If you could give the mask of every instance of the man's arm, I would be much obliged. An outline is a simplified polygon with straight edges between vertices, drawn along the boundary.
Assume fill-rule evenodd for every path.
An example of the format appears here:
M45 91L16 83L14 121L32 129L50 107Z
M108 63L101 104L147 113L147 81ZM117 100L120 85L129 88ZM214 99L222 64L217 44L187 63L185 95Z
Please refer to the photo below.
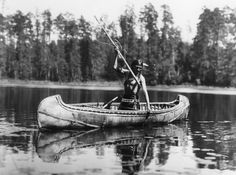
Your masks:
M125 73L129 72L129 70L124 68L119 65L118 60L119 58L120 60L120 58L117 51L116 52L116 56L115 61L113 67L115 70L121 73Z

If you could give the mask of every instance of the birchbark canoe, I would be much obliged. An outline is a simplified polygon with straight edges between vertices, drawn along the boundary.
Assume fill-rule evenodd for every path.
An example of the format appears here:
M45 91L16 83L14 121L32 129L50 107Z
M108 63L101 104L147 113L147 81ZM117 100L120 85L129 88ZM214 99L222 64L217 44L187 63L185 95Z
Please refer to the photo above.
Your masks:
M190 104L188 98L182 95L178 95L174 101L168 102L151 102L151 111L146 111L146 103L140 103L141 109L139 110L118 110L119 103L112 103L109 109L104 109L102 103L90 103L68 104L64 103L60 95L54 95L46 98L41 101L38 107L37 116L38 124L39 128L66 128L70 129L90 127L94 128L105 127L110 127L126 125L126 126L137 125L145 123L169 123L178 120L187 119Z

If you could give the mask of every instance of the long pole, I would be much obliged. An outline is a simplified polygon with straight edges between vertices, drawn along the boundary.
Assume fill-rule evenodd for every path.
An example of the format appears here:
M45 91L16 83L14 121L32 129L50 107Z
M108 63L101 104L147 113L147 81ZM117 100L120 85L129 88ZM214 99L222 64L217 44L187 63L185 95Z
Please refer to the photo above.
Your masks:
M109 35L104 27L100 24L99 20L95 17L95 18L99 24L102 28L105 33L112 44L114 46L117 48L117 51L120 58L122 58L128 69L138 84L140 87L141 85L137 78L130 67L123 55L122 55L120 51L117 47L115 43Z

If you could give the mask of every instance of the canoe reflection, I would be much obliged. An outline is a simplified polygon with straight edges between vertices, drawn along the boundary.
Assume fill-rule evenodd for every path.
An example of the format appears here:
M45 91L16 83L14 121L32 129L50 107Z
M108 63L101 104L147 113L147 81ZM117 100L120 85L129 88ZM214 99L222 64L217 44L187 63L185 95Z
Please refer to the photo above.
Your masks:
M36 146L36 151L38 155L43 161L48 162L58 162L61 156L66 152L72 149L88 148L95 147L104 150L103 148L109 146L113 146L115 155L120 158L122 167L122 172L131 174L141 170L150 164L151 160L156 156L158 157L159 164L165 164L169 154L167 151L172 144L176 146L186 144L187 130L187 125L183 125L179 126L172 124L168 125L156 127L149 127L152 129L143 128L121 129L100 129L85 131L79 131L57 132L52 133L46 132L39 132L37 141ZM159 149L159 153L158 155L154 155L154 149L155 147Z
M122 172L125 173L132 174L133 172L137 172L141 170L150 163L153 158L153 149L154 145L152 139L153 138L143 138L139 140L135 140L134 144L133 141L119 145L116 146L116 151L120 158L121 158L122 164Z

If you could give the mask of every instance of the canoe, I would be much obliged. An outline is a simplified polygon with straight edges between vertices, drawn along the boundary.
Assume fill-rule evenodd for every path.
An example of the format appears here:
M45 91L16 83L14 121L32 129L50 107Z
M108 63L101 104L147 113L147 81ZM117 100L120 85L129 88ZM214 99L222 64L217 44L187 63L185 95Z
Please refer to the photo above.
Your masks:
M109 109L104 108L103 103L90 103L68 104L64 103L60 95L54 95L46 98L41 101L38 107L37 116L38 124L39 128L59 128L57 129L66 128L70 129L90 127L95 128L104 127L125 126L138 125L146 123L169 123L178 120L187 119L190 104L188 98L182 95L178 95L176 99L172 101L168 102L154 102L150 103L151 108L150 112L146 110L146 103L140 103L140 110L118 110L119 103L112 103Z

